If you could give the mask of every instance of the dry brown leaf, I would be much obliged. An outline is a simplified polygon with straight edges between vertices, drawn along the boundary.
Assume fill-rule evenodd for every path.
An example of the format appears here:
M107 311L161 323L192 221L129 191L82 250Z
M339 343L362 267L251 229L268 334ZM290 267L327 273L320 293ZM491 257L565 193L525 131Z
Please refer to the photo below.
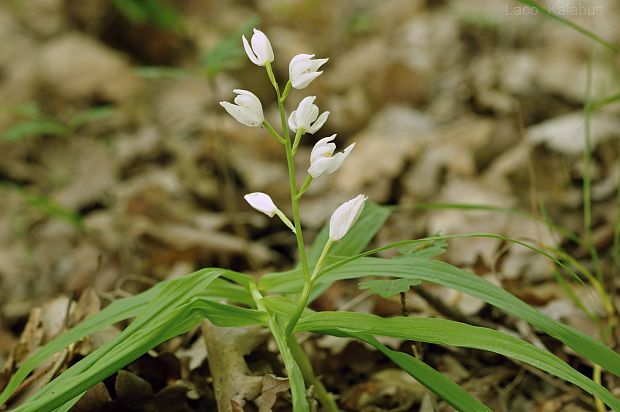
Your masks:
M263 377L263 387L260 396L255 400L259 407L259 412L271 412L272 408L276 401L279 393L284 392L289 390L290 386L288 378L277 377L270 374L268 374Z
M545 144L554 150L567 155L576 156L583 152L585 145L585 125L584 114L581 112L574 112L550 119L529 128L527 131L530 141L535 144ZM592 149L595 149L598 144L613 137L617 137L617 132L620 128L620 121L616 115L605 113L596 113L592 115L590 140Z
M67 33L53 39L42 48L39 63L39 69L41 80L56 94L66 99L84 99L103 98L110 101L123 102L130 98L140 87L140 82L123 56L116 52L97 42L90 37L76 33Z
M207 357L213 378L214 390L218 406L221 412L231 412L237 410L242 410L247 401L256 399L260 395L263 384L263 377L251 375L251 371L245 361L244 356L249 354L254 348L265 341L267 336L263 330L255 328L220 328L207 321L203 321L201 327L207 348Z

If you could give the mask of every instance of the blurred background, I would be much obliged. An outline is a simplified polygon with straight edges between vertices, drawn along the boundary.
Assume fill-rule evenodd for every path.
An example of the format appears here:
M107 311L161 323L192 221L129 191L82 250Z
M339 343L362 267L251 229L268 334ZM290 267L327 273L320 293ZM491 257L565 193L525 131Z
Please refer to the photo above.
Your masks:
M285 212L289 212L288 178L283 150L263 129L240 126L217 103L233 99L233 88L249 89L260 97L271 124L279 124L275 97L264 70L250 63L243 50L241 36L256 26L266 33L274 47L276 77L286 83L290 58L301 52L329 58L322 75L303 91L292 90L287 102L289 112L307 95L316 95L318 108L332 112L327 123L316 136L305 134L296 160L301 184L308 166L310 149L318 139L336 132L338 148L357 141L356 149L336 174L316 180L301 204L302 221L310 241L340 202L364 192L376 203L399 206L374 243L379 244L440 233L490 232L566 250L589 268L589 251L569 237L550 232L537 219L545 218L591 240L605 273L613 273L614 234L618 219L620 104L604 104L585 114L584 105L620 93L620 57L590 38L517 2L490 0L354 0L336 1L302 0L208 1L182 0L2 0L0 12L0 362L15 346L32 309L47 302L67 301L95 289L105 300L144 289L157 281L183 275L201 267L220 266L257 274L288 268L295 260L295 240L284 225L250 209L243 199L245 192L268 192ZM554 317L597 336L596 325L569 301L554 277L554 266L537 254L495 239L452 241L444 258L500 285ZM620 44L620 5L612 0L556 0L553 11L614 44ZM492 316L480 301L440 288L429 288L431 294L468 316ZM335 286L315 308L336 310L360 292L353 286ZM372 297L363 310L381 314L399 314L399 302ZM583 176L591 183L591 235L584 231ZM487 205L518 210L524 214L471 210L449 204ZM596 308L589 286L580 285L575 292ZM412 297L411 310L425 312L424 301ZM607 286L614 292L617 284L613 278Z

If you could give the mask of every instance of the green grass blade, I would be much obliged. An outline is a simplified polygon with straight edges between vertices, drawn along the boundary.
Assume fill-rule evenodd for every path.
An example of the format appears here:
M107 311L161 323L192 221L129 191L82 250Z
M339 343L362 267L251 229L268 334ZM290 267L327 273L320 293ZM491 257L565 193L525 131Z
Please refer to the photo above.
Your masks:
M307 331L340 335L354 333L385 336L460 347L464 347L489 351L524 362L578 386L604 402L615 411L620 411L620 401L604 388L572 368L556 356L510 335L494 330L442 319L418 318L409 317L383 318L374 315L348 312L321 312L301 318L296 328L296 332Z
M22 412L29 411L52 410L75 398L90 387L129 363L159 344L173 337L191 330L205 317L221 326L234 326L266 323L268 317L266 313L250 309L245 309L221 304L204 299L192 299L182 305L160 313L159 317L152 322L134 330L128 335L121 334L116 340L102 347L75 365L45 387L25 404L16 410ZM149 311L153 308L148 306L144 311ZM223 313L228 309L228 314ZM216 313L212 317L211 312Z
M273 314L269 320L269 327L276 342L286 368L289 380L293 403L293 412L309 412L309 406L306 397L304 380L301 372L288 346L286 336L284 324L278 314Z
M363 341L370 344L434 393L443 399L458 411L467 412L491 412L491 410L465 390L447 377L413 356L407 354L402 352L392 350L388 348L373 337L355 333L349 333L349 336Z
M431 390L461 411L469 412L490 411L489 409L470 394L462 388L443 375L424 363L404 353L390 350L379 342L374 337L351 331L347 331L345 335L368 343L384 354L394 362ZM261 302L272 312L276 312L286 321L296 308L296 302L286 297L276 296L267 296ZM307 307L302 317L309 316L318 313Z
M140 308L144 306L148 301L155 297L160 288L157 286L139 295L121 299L113 302L103 310L82 322L78 325L55 338L40 349L25 361L12 377L0 396L0 405L4 404L19 385L36 367L59 351L80 339L113 324L134 316L138 313Z
M479 232L481 233L470 233L447 235L434 236L413 240L406 240L390 244L364 252L354 256L347 257L331 256L327 261L328 265L321 272L321 276L334 270L339 267L362 257L373 255L382 251L412 246L441 240L467 238L490 238L512 243L529 249L545 257L568 272L574 279L581 283L584 283L577 274L561 260L565 258L561 255L556 257L545 250L522 241L498 234ZM303 286L303 275L299 269L294 269L289 271L276 273L268 275L262 278L261 288L269 291L273 293L298 293ZM316 289L324 288L324 283L319 282ZM557 255L559 251L551 249L550 251Z
M458 268L444 262L404 256L396 259L361 258L341 266L326 274L324 279L319 279L330 283L338 279L348 279L366 276L378 276L387 275L430 282L463 292L480 299L535 326L539 329L561 341L581 355L620 377L620 355L597 340L571 327L556 321L530 306L518 298L501 288L467 271Z
M235 302L248 303L252 301L247 291L237 285L215 278L209 283L204 280L204 276L216 271L227 277L238 277L242 274L219 269L203 269L178 279L162 282L150 289L140 294L115 301L99 312L49 342L25 361L12 377L0 396L0 405L4 404L25 378L39 365L54 354L82 338L105 328L120 321L137 316L150 302L158 296L166 285L172 282L190 282L202 285L194 291L205 297L217 299L229 299Z
M188 300L192 293L200 283L207 285L221 274L221 270L206 269L198 272L201 276L190 276L172 280L161 287L158 294L146 305L142 309L136 318L121 334L111 341L105 344L73 366L39 391L25 404L16 410L25 411L53 410L82 393L88 388L116 371L166 339L167 334L170 330L188 326L195 320L187 316L179 318L177 322L170 323L169 313L173 313L176 308Z
M549 8L539 4L536 0L518 0L519 2L535 9L541 14L553 19L584 35L599 44L615 53L620 52L620 46L604 39L592 32L582 27L563 17L556 14Z

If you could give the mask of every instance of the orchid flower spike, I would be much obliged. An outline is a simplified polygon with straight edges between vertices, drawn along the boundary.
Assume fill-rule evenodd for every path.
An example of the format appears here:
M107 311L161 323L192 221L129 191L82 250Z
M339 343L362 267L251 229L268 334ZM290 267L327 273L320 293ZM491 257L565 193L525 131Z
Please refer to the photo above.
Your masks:
M311 59L316 55L312 54L298 54L290 60L289 69L289 76L293 88L300 89L304 89L317 77L323 73L317 70L329 60L327 59Z
M333 155L336 145L330 142L335 139L336 135L335 134L317 141L311 152L310 166L307 172L315 179L324 174L330 174L335 172L343 163L355 146L355 143L351 144L341 152Z
M254 34L251 38L251 47L246 38L242 36L244 48L250 60L255 64L259 66L264 66L268 63L273 62L274 58L273 50L269 40L265 34L261 30L253 29Z
M329 229L329 239L333 241L337 241L343 238L351 228L359 217L363 209L367 196L361 194L356 197L344 203L335 210L330 218Z
M297 109L292 112L288 120L288 124L292 131L297 132L298 129L302 129L305 132L313 134L319 130L326 121L330 113L329 111L325 111L319 117L319 110L317 106L313 104L316 98L315 96L308 96L301 101Z
M295 228L293 224L277 207L269 195L261 192L254 192L254 193L245 194L244 198L253 208L265 214L271 218L276 215L295 233Z
M235 104L223 101L219 103L227 112L239 122L250 127L258 127L264 122L264 116L261 102L256 95L248 91L240 89L236 89L232 91L237 95L234 100Z

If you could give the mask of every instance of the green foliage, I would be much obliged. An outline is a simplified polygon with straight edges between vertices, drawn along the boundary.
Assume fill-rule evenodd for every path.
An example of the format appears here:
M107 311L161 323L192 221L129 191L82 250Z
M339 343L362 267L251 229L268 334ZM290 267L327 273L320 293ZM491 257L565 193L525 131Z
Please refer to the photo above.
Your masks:
M189 75L188 71L183 69L177 68L168 67L152 66L142 66L135 70L136 74L141 77L147 79L155 79L157 80L165 78L180 79L187 78Z
M294 358L288 345L285 330L285 326L278 314L273 314L269 320L269 327L275 340L281 355L287 371L293 400L293 410L301 412L309 412L309 405L306 399L305 386L303 377L301 371Z
M178 30L181 26L182 22L182 16L168 1L162 0L113 0L114 7L128 20L134 24L148 24L172 31Z
M295 307L295 301L282 296L271 296L258 299L250 293L252 279L246 275L220 269L205 269L191 275L162 283L139 295L114 302L102 311L50 342L22 365L0 397L0 403L5 403L9 396L34 368L54 353L81 338L121 320L134 317L134 321L116 338L79 362L48 385L17 410L22 411L48 410L75 402L88 387L114 372L163 341L191 329L204 317L221 326L233 326L257 324L269 327L277 342L290 378L295 410L304 411L308 409L303 379L286 343L283 322ZM313 312L306 309L297 327L297 331L312 331L340 336L349 336L368 342L457 409L465 411L488 411L486 407L447 378L413 357L383 347L373 336L390 336L427 342L488 350L523 361L577 385L601 399L615 410L619 410L618 401L599 385L575 371L558 358L523 341L496 331L439 319L405 318L384 319L371 315L352 313ZM430 260L423 253L443 251L444 243L425 240L409 250L410 254L392 259L357 257L341 265L333 264L319 280L319 289L340 279L385 275L398 276L403 282L392 284L388 289L424 280L444 285L480 298L531 323L570 346L582 355L616 374L620 373L620 356L594 339L549 318L502 289L472 274L442 262ZM387 217L384 208L370 206L360 220L363 233L376 231ZM362 247L356 237L349 237L338 252L348 256ZM219 303L220 299L268 307L268 312ZM285 292L298 283L291 282L290 272L274 286ZM371 286L383 291L379 283L374 282Z
M92 385L113 373L160 343L192 329L201 319L206 318L218 326L241 326L257 324L266 325L268 320L265 312L219 303L213 299L223 299L208 292L208 286L220 277L244 278L244 275L221 269L203 269L191 275L165 282L139 295L117 301L105 309L49 343L26 362L13 377L0 396L0 404L4 403L30 371L53 353L85 336L121 320L135 316L134 321L117 337L104 345L69 369L31 398L15 411L29 411L52 410L74 400ZM225 282L220 280L219 289L225 291L225 295L238 294L237 286L231 287L235 292L226 291Z
M375 338L357 333L345 332L345 334L370 344L434 393L443 399L449 404L458 410L464 412L491 412L491 410L461 387L445 376L411 355L389 349Z
M253 27L257 27L261 21L258 17L253 17L241 25L239 29L229 36L223 39L207 52L201 61L208 77L214 77L221 72L226 71L239 69L244 66L246 62L244 49L239 41L242 35L250 32Z
M347 20L346 25L348 31L353 34L359 35L372 33L376 28L376 23L375 19L373 15L367 12L362 11L358 11L350 15Z
M414 256L420 258L431 258L436 257L442 254L446 251L447 247L447 240L443 238L439 238L438 240L432 240L425 242L417 243L403 247L397 250L404 255Z
M14 125L0 136L4 141L15 142L27 138L46 135L51 136L67 136L86 124L97 122L107 119L113 114L115 109L109 106L100 106L91 108L81 111L64 121L44 113L36 103L29 103L11 109L25 119Z
M604 388L578 372L556 356L527 342L504 333L493 330L442 319L418 318L410 317L384 318L369 314L346 312L322 312L301 318L296 331L310 331L338 336L345 336L350 333L372 336L385 336L453 346L479 349L497 353L529 364L578 386L600 399L615 410L620 412L620 401Z
M35 193L19 185L11 183L0 182L0 190L8 190L18 193L27 205L36 209L48 216L66 221L79 229L83 229L82 217L78 214L59 205L46 196Z
M368 289L371 293L380 295L384 298L390 298L408 291L411 287L420 284L421 282L417 280L405 279L377 279L373 280L367 280L359 283L359 289Z

